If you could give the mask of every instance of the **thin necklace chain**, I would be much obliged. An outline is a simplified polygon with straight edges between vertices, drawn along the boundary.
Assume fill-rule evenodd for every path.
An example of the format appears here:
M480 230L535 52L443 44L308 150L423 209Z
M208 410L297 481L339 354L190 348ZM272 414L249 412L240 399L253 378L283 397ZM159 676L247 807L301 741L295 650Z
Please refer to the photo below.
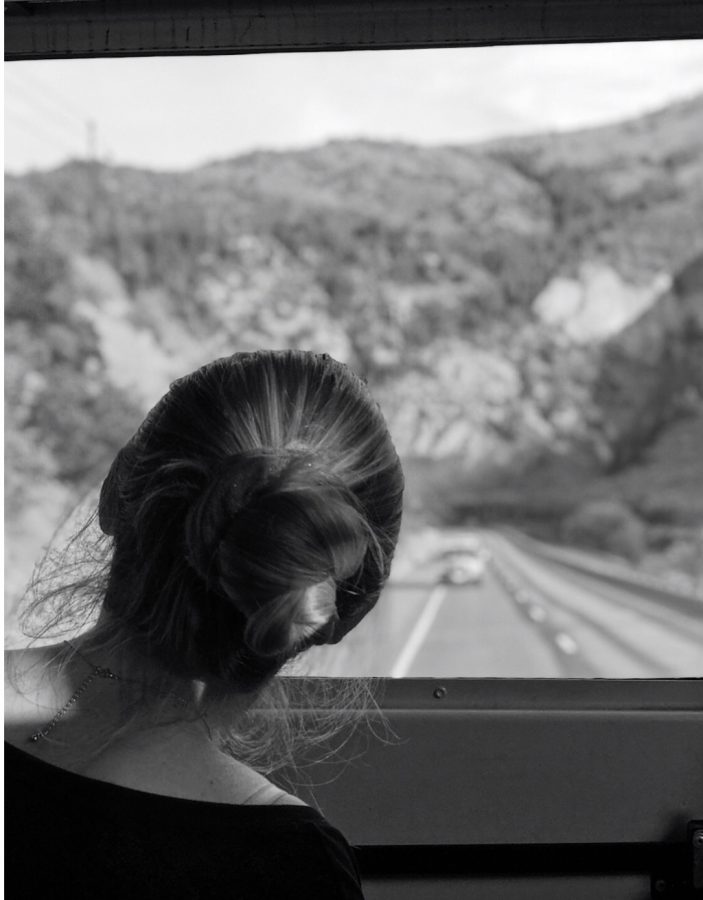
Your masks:
M41 739L47 737L52 730L69 710L78 700L96 678L125 682L124 678L106 667L98 666L93 663L80 651L68 641L63 642L82 660L93 669L86 676L66 703L55 715L47 725L31 734L28 742L36 743ZM174 692L159 692L159 696L170 698L179 705L183 707L188 706L188 701Z
M109 680L121 680L121 677L108 668L94 665L87 660L69 641L64 642L83 660L91 666L92 670L83 680L69 699L46 726L30 735L29 742L36 743L41 739L47 737L52 730L87 689L96 678L103 678Z

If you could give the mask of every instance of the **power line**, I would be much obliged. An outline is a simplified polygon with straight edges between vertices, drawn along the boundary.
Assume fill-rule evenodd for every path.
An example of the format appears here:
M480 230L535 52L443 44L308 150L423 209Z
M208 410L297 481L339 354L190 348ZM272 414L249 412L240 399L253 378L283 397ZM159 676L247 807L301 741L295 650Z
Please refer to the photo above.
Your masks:
M41 107L42 114L51 116L59 126L71 132L72 139L76 129L80 127L86 148L85 155L89 159L98 160L98 133L97 124L93 116L83 111L79 111L77 107L56 89L39 79L33 78L24 72L22 81L6 78L6 92L10 97L15 90L20 95L17 99L31 106L33 113L36 106Z
M76 126L61 125L51 118L45 116L43 112L31 107L15 105L14 98L11 103L6 103L5 108L6 115L13 116L38 128L50 134L54 137L73 142L80 133L82 129Z
M53 148L58 147L74 158L82 156L81 151L74 145L70 146L64 134L57 138L56 133L52 133L45 123L40 120L29 120L11 109L6 109L6 114L14 124L23 130L23 131L46 149L48 139L52 142ZM43 127L43 134L41 130Z
M79 123L71 114L70 118L44 97L34 97L31 93L26 91L24 85L8 85L6 82L6 98L19 101L33 110L39 109L43 115L47 115L54 119L58 125L73 132L79 127ZM85 117L80 120L80 126L84 127Z
M13 78L5 78L6 96L12 97L16 94L15 99L27 106L30 111L30 116L24 115L24 129L28 132L36 121L45 131L51 131L52 140L56 141L57 129L61 129L62 143L65 148L67 137L73 143L76 138L76 131L80 128L80 140L85 149L81 152L71 151L72 155L78 155L94 161L98 161L98 126L93 116L78 108L74 103L54 87L43 80L23 71L21 80ZM28 124L30 117L33 125ZM53 130L49 127L53 123Z
M6 107L5 112L9 118L21 124L26 129L43 132L44 139L49 139L65 144L74 144L77 140L80 141L77 130L70 134L62 132L53 123L33 114L28 114L26 110L18 110L11 107Z
M49 123L47 117L53 122L53 136L59 128L65 138L67 131L74 140L79 127L86 147L85 155L91 159L97 159L97 128L94 120L78 110L59 92L45 84L40 84L36 79L27 81L26 76L23 81L11 81L6 85L9 96L26 106L31 112L32 118L41 123L47 131Z
M67 113L82 122L88 117L85 110L80 109L70 100L55 88L52 84L23 70L21 82L14 79L10 79L10 83L21 84L26 88L34 91L43 98L53 98L53 102L63 107Z

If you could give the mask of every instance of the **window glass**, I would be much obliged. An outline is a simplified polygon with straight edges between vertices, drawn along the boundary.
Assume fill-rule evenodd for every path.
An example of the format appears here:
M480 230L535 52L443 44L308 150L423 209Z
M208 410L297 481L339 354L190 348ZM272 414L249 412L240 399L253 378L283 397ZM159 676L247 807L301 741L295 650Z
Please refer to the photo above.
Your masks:
M21 645L16 612L34 563L58 525L83 497L87 506L115 453L174 378L217 356L265 346L307 348L347 361L368 380L389 421L408 477L405 520L390 583L375 610L341 645L310 653L304 671L337 675L553 677L674 677L703 675L703 60L702 42L681 42L205 58L63 61L6 65L6 643Z

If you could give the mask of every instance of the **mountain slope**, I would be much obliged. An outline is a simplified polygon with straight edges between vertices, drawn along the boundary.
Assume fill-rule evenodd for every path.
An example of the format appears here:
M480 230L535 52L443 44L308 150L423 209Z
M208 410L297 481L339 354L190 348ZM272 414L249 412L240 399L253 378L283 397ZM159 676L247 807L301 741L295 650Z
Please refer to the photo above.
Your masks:
M262 346L297 346L324 351L347 361L370 380L405 459L453 460L452 476L487 497L514 474L513 504L525 502L521 481L580 485L559 495L572 507L588 487L615 476L632 487L626 476L672 428L701 417L700 260L703 256L703 97L630 122L571 134L541 135L465 147L424 148L368 141L334 142L307 151L259 152L176 175L78 162L6 181L6 317L10 539L29 530L23 518L46 496L54 518L61 504L100 478L112 455L173 378L216 356Z

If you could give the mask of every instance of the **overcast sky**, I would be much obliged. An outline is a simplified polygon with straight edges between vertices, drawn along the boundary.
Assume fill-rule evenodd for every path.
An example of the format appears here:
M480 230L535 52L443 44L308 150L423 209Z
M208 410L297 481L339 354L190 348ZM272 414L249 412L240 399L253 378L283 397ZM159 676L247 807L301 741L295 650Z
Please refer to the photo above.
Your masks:
M399 139L411 143L465 143L497 136L593 125L636 115L703 91L703 40L626 44L584 44L397 51L29 62L5 64L5 168L14 172L57 165L67 158L94 153L108 161L160 169L181 169L259 148L286 148L312 145L333 138Z

